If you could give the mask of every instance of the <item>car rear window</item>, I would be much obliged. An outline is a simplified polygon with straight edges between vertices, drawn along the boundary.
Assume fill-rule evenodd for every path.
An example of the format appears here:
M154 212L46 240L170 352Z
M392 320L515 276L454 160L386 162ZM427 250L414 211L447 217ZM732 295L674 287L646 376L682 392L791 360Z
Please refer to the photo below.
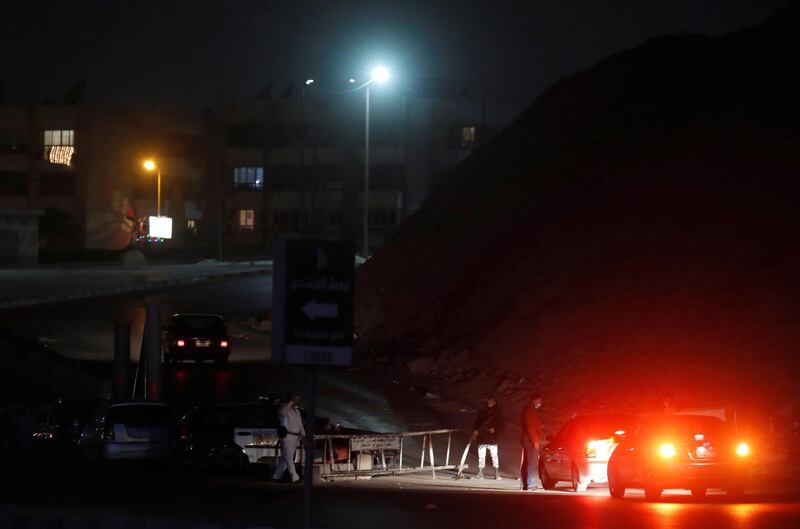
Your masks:
M210 316L182 316L173 318L172 323L175 330L182 332L224 333L224 326L221 318Z
M166 406L150 405L125 405L121 406L112 406L108 413L107 421L112 424L123 424L127 426L147 426L163 424L170 421L170 414L169 410Z
M564 428L561 435L570 439L578 439L583 440L613 438L620 431L626 432L632 423L634 418L628 416L606 415L599 415L597 416L580 416L573 419Z
M661 435L673 435L683 437L690 437L700 434L710 437L726 435L728 428L725 423L718 418L709 416L691 415L671 415L673 416L654 417L647 420L643 425L643 432L646 434Z

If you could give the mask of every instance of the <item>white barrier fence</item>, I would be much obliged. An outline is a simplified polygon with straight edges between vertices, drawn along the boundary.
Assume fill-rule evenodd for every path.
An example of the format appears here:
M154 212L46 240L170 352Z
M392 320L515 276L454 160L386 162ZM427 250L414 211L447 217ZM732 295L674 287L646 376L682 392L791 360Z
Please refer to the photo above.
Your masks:
M384 434L362 435L328 434L316 435L314 440L323 441L324 449L322 458L320 475L324 479L339 477L350 477L405 474L430 471L434 480L438 471L456 469L456 464L450 465L452 434L459 430L451 429L433 430ZM405 448L411 439L421 439L421 454L419 466L412 466L404 465ZM434 439L440 439L447 437L444 464L436 465ZM347 449L347 457L343 457L338 453L343 451L345 444ZM428 466L426 466L426 454L428 459Z

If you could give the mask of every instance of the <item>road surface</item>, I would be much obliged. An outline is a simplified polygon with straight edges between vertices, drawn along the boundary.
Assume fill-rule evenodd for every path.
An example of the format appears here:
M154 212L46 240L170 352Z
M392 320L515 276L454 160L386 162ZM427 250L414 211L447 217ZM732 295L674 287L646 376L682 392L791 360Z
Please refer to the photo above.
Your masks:
M358 529L363 528L501 528L616 529L637 528L658 529L793 528L800 524L800 504L797 494L754 492L743 503L728 503L724 495L710 495L701 502L684 493L668 494L661 503L647 503L640 491L623 500L610 499L605 488L591 489L585 494L566 492L525 493L513 490L497 491L458 489L446 486L423 489L391 478L380 478L365 482L325 485L315 488L314 527ZM135 517L187 520L226 527L301 527L301 487L270 483L258 476L242 479L206 477L176 472L145 472L125 470L92 475L72 476L61 474L42 481L39 476L16 480L15 489L4 496L0 503L17 503L59 510L75 508L126 513Z

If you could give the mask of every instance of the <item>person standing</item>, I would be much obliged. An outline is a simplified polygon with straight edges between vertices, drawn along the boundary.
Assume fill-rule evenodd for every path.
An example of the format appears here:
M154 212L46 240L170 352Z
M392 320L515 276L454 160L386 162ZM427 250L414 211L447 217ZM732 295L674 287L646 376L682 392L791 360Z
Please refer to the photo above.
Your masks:
M498 436L504 427L504 419L497 405L497 400L490 396L486 400L486 406L478 415L474 424L472 436L473 440L478 443L478 473L475 479L484 479L484 470L486 462L486 452L489 451L495 471L495 480L501 480L499 469Z
M301 479L300 478L295 467L294 458L301 439L305 436L305 432L300 411L297 406L299 401L299 396L296 394L290 394L285 405L281 407L278 412L280 444L281 453L272 479L280 480L288 469L293 484Z
M542 399L540 394L534 393L531 397L528 404L524 407L521 418L522 434L521 440L523 449L521 471L522 490L534 490L542 488L541 482L538 470L540 443L541 434L543 426L538 410L542 405Z

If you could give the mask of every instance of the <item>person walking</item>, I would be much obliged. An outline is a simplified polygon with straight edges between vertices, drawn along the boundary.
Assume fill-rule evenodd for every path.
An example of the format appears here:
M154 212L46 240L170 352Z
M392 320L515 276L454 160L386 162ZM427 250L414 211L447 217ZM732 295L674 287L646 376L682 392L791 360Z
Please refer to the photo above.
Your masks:
M478 473L475 479L484 479L484 470L486 463L486 452L489 451L495 471L495 479L500 481L498 439L499 433L504 429L504 419L498 407L496 399L489 396L486 400L486 406L478 415L473 427L472 438L478 445Z
M521 417L522 435L521 443L523 448L521 470L522 490L534 490L542 488L538 468L540 444L540 439L543 426L538 410L542 405L542 399L540 394L534 393L531 397L528 404L524 407Z
M305 436L305 432L300 411L297 406L299 401L299 396L293 393L288 396L287 403L281 407L278 413L279 426L280 448L281 451L273 477L274 480L281 480L288 469L292 483L298 482L300 478L296 470L294 460L296 451L300 443L300 440Z

